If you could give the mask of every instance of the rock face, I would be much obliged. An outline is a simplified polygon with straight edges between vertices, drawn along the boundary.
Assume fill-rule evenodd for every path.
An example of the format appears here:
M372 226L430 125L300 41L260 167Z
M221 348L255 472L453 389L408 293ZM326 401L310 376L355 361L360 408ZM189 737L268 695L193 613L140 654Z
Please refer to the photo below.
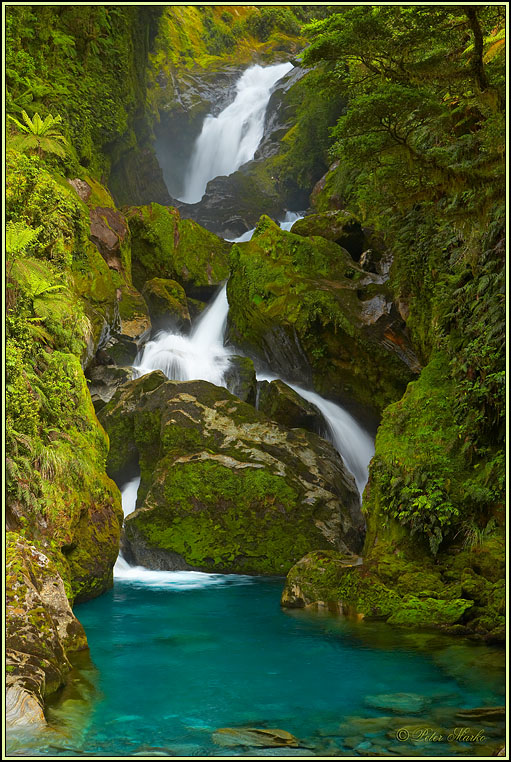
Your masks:
M149 206L131 208L127 214L132 240L132 276L135 287L141 290L148 279L159 278L175 280L182 285L189 296L200 299L208 299L214 292L216 287L228 277L228 256L230 244L201 227L194 221L181 219L178 209L162 206L154 203Z
M253 405L256 403L257 387L256 375L253 362L250 358L237 355L230 356L230 365L225 374L225 385L228 390L243 401Z
M162 558L168 553L167 568L192 568L208 571L284 574L306 551L315 548L359 551L363 536L363 522L354 480L331 445L317 436L300 429L290 430L276 424L225 390L203 381L181 382L166 381L162 372L154 372L121 387L98 415L110 438L109 472L113 477L138 455L141 473L138 508L125 522L125 541L132 560L151 566L151 552L155 555L153 568L162 568Z
M248 350L282 376L306 385L312 380L316 390L326 396L378 412L389 402L399 398L420 367L407 336L406 328L380 275L365 272L346 250L322 236L306 238L282 230L269 219L263 216L250 242L235 245L231 252L231 277L226 291L229 301L228 337L234 343Z
M6 653L7 721L9 726L43 726L45 721L42 709L44 698L64 684L66 675L71 668L68 657L69 653L88 648L84 630L73 614L58 570L48 557L18 534L11 532L7 534L6 571Z

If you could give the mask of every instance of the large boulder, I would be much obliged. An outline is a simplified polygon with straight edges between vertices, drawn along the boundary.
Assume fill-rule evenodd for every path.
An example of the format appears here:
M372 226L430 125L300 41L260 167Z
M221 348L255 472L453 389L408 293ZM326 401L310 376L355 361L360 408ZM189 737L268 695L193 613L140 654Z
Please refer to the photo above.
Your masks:
M68 654L88 648L84 630L73 614L65 590L63 581L54 563L41 550L17 533L9 532L7 536L6 555L6 694L7 722L9 726L38 728L45 725L43 710L44 699L63 685L71 668Z
M168 382L159 370L120 387L98 416L110 436L109 473L114 477L125 470L138 456L141 474L138 509L125 520L125 548L129 559L153 568L188 568L221 572L283 574L309 549L360 550L363 537L363 523L356 486L334 447L316 435L300 429L290 430L278 425L224 389L203 381Z
M256 356L284 378L306 385L312 383L318 392L347 404L351 403L378 413L390 402L399 398L420 367L409 341L406 328L381 277L364 271L343 248L321 236L303 237L283 230L263 215L251 241L233 246L231 254L231 274L226 292L229 300L228 336L230 340Z
M359 261L362 254L367 247L364 233L361 223L352 213L345 210L337 210L317 214L307 215L293 224L292 233L306 237L315 236L321 236L336 243L347 250L355 261Z
M228 256L231 245L203 228L194 221L181 219L178 209L171 207L165 207L153 203L148 206L133 207L128 210L127 216L132 238L132 274L134 286L140 290L145 282L154 278L161 278L175 280L183 286L189 296L201 299L207 299L213 294L219 284L227 278L229 269Z

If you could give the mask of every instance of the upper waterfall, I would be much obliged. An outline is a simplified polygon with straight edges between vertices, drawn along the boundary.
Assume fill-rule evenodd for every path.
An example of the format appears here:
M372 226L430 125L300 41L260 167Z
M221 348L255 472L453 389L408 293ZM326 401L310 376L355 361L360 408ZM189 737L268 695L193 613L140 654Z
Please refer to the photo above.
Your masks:
M185 181L185 189L179 200L191 204L199 202L204 194L208 182L218 176L230 175L242 165L253 158L263 136L265 115L272 90L277 81L294 67L290 62L265 67L255 65L246 70L237 82L235 100L216 117L210 115L206 117L201 133L197 139Z

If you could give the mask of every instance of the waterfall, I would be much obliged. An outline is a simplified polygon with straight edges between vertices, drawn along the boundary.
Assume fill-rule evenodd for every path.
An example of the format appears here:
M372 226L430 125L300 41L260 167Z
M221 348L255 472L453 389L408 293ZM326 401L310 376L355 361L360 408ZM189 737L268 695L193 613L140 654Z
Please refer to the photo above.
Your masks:
M344 408L334 402L325 399L315 392L300 387L283 379L282 380L307 401L315 405L323 415L328 428L328 438L343 458L346 466L355 478L358 489L361 495L368 479L368 465L374 453L374 443L372 438ZM257 381L270 381L277 380L278 376L261 373L257 373Z
M154 339L148 342L138 354L134 364L135 373L140 376L155 370L161 370L170 379L183 381L192 380L205 380L219 386L223 385L225 372L229 366L229 358L232 353L229 349L223 346L223 341L228 310L228 304L225 284L219 291L212 304L203 312L191 334L187 336L166 331L159 332Z
M210 115L206 117L202 130L195 145L185 183L185 190L179 200L191 204L199 202L204 194L208 182L216 177L232 174L243 164L253 159L263 135L266 109L275 83L292 69L293 65L289 62L266 67L255 65L246 70L237 82L235 100L216 117Z
M284 220L279 223L281 228L284 230L289 231L294 223L299 220L303 219L304 215L300 213L287 211Z

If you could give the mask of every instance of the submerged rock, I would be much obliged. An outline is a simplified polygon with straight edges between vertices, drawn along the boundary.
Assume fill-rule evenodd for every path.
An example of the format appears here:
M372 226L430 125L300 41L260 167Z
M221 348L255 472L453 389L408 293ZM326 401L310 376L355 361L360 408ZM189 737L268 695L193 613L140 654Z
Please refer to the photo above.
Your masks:
M210 571L283 574L311 547L344 551L361 549L364 528L355 481L332 446L316 435L299 429L289 430L272 421L225 390L203 381L169 382L159 370L122 386L98 415L110 438L108 472L114 477L138 456L141 473L138 509L125 520L125 539L132 560L153 568L164 568L165 553L169 569L188 568Z
M393 694L382 694L366 697L365 702L367 706L379 709L406 714L415 714L423 711L429 702L426 697L413 693L397 693Z
M260 747L294 747L298 746L298 741L295 736L285 730L275 729L241 728L222 728L214 732L212 737L215 744L227 747L237 746Z

